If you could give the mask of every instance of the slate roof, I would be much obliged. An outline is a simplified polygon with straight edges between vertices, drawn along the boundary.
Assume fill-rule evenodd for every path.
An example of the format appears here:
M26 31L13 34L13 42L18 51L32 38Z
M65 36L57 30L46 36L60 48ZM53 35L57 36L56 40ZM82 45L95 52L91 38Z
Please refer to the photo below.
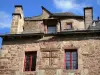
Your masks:
M25 17L24 20L42 20L42 17L40 16L35 16L31 17Z
M94 20L92 24L93 25L90 25L88 29L93 30L100 30L100 20Z
M74 17L79 18L83 18L83 16L77 15L71 12L65 12L63 13L54 13L50 14L50 17L65 17L63 18L68 17ZM23 18L26 20L42 20L42 16L41 15L39 16L27 17Z
M68 17L69 17L82 18L83 20L83 16L77 15L71 12L67 12L57 13L52 13L42 6L43 11L44 9L49 15L50 13L50 17L57 17L55 18L60 17L65 17L63 18ZM26 20L42 20L42 18L43 20L42 15L38 15L40 16L27 17L23 18Z
M71 12L64 12L62 13L52 13L52 15L57 16L77 16L77 15Z

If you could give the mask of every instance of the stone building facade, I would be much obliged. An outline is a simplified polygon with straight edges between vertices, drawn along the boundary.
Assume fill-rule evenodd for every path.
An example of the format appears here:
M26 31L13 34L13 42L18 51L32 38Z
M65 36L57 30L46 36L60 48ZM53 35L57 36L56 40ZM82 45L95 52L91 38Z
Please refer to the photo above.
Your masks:
M84 8L84 16L76 15L70 12L62 13L52 13L45 8L43 6L42 9L43 13L39 16L31 17L24 17L23 9L21 5L16 5L15 8L15 12L11 15L13 15L12 22L11 30L10 34L0 35L3 39L3 43L2 47L0 51L0 75L99 75L100 73L100 46L100 30L99 26L100 24L99 20L93 20L93 9L92 7L88 7Z

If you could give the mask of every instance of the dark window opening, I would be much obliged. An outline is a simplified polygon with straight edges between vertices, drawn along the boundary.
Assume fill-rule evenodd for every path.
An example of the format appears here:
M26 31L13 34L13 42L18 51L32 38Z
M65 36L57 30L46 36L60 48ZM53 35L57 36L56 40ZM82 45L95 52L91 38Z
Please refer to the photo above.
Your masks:
M48 24L47 29L47 33L56 33L56 26L55 25L53 26L54 25L50 26Z
M24 62L25 66L24 67L25 71L35 71L36 69L36 64L37 52L26 52L25 55L25 64Z
M72 23L66 23L66 29L72 29Z
M78 57L77 50L69 50L71 51L67 50L65 52L65 63L66 69L78 69Z

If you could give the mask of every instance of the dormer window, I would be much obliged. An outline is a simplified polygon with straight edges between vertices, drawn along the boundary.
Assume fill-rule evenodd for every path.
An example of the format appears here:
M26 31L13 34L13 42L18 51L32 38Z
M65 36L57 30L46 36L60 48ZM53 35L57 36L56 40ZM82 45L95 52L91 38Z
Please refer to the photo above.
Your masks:
M48 25L47 28L47 33L56 33L56 25Z
M68 22L67 24L66 22L66 29L72 29L72 22Z
M43 20L44 26L44 32L47 34L53 34L51 33L55 34L57 32L57 28L58 20L56 19L45 19Z

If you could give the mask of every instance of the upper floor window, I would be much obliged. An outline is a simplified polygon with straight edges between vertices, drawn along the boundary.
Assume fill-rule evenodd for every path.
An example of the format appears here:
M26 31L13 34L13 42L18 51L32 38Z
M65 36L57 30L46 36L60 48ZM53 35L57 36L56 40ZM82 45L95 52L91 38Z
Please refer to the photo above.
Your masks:
M72 22L68 22L70 23L66 23L66 29L72 29Z
M47 33L56 33L56 25L53 26L53 25L50 26L49 24L47 27Z
M36 67L36 62L37 52L27 52L26 51L25 56L24 69L26 71L35 71Z
M77 50L66 50L65 53L65 63L66 69L78 69L78 57Z

